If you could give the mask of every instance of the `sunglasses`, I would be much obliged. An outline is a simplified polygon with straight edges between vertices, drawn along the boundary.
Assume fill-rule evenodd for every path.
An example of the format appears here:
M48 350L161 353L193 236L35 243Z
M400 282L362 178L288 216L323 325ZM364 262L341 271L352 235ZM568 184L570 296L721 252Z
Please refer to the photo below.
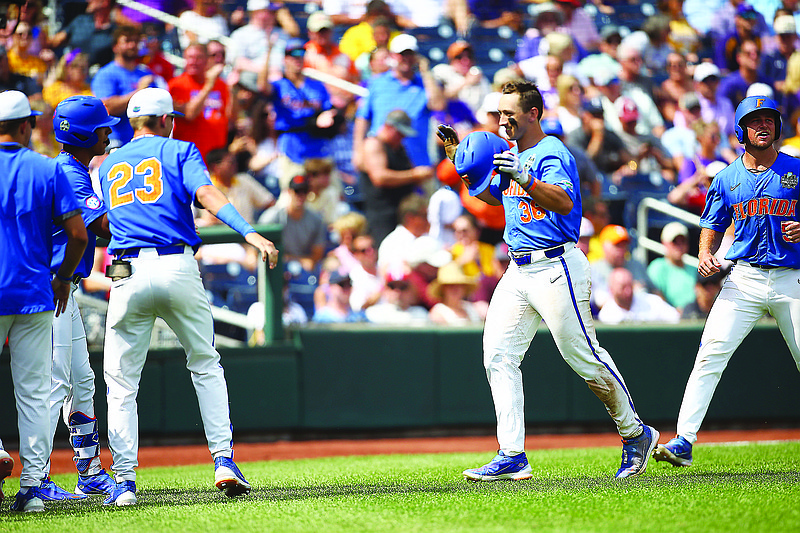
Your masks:
M28 116L28 121L31 127L31 128L35 128L36 124L36 117L37 116L33 115L29 117Z
M401 281L394 281L387 283L387 287L391 290L407 290L409 287L409 283Z
M349 281L343 281L337 284L337 285L341 287L343 289L351 289L352 287L352 283Z
M368 246L370 247L358 248L354 249L354 253L365 253L370 251L374 251L375 248L372 246Z
M303 58L305 54L305 50L303 49L295 49L290 51L289 51L285 54L288 56L296 58Z

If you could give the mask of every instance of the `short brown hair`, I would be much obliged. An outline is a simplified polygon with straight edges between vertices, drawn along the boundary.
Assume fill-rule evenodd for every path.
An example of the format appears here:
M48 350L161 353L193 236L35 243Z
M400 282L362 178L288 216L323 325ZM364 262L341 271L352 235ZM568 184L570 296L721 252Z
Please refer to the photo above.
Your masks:
M331 173L334 168L334 162L329 158L309 158L304 161L303 167L305 174L324 173Z
M504 84L501 91L504 94L519 94L519 105L525 114L534 108L538 110L538 119L542 119L543 107L543 101L542 96L536 85L532 82L520 80L510 81Z
M132 40L139 40L141 34L140 30L136 27L131 25L120 25L113 31L112 38L112 42L114 46L118 43L119 39L124 36L129 38Z
M158 126L161 116L138 116L136 117L131 117L129 120L131 126L133 130L139 130L143 128L153 129Z
M30 117L22 117L24 118L13 119L4 121L0 121L0 135L14 135L17 130L18 130L19 126L30 119Z

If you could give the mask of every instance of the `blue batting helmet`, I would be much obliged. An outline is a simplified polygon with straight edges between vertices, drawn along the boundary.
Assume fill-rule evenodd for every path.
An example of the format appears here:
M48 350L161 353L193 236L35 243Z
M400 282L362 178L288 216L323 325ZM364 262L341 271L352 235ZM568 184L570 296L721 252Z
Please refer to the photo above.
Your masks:
M467 181L470 194L474 196L481 193L489 184L495 170L493 161L495 154L503 152L509 149L509 143L494 133L483 131L476 131L467 135L458 145L454 161L457 172Z
M735 119L734 130L739 143L744 143L745 128L742 127L741 122L750 114L763 110L771 110L775 116L776 126L776 140L780 137L782 126L781 116L776 103L771 99L765 96L750 96L743 99L737 107L735 114Z
M95 130L101 127L109 127L118 123L120 119L109 115L101 100L93 96L72 96L60 102L55 109L53 117L53 126L56 140L66 145L88 148L98 143L98 137Z

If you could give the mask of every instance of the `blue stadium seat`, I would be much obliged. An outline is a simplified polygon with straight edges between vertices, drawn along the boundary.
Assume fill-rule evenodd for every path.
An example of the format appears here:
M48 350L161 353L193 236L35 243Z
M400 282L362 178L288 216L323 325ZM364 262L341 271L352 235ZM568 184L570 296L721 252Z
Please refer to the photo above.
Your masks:
M213 304L220 307L226 307L231 310L242 313L246 313L252 303L258 300L257 277L256 272L251 272L241 267L238 263L218 264L201 264L200 269L203 283L209 297L209 301Z

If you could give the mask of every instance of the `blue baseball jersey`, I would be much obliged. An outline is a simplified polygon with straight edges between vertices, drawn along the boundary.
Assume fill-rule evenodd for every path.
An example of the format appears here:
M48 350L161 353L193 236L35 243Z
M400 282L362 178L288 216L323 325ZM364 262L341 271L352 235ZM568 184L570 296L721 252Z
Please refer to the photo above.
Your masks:
M51 286L50 262L52 253L52 223L59 223L80 213L68 179L61 167L53 160L14 143L0 143L0 315L29 314L55 310L54 297Z
M523 167L537 180L560 187L569 195L574 205L569 214L563 215L545 210L536 204L515 180L506 185L508 181L499 174L493 177L490 186L490 193L501 201L504 208L506 225L503 237L510 249L515 251L547 249L568 242L577 242L578 238L582 211L581 203L579 177L574 157L560 140L552 136L547 136L537 144L519 154ZM516 145L510 150L517 151Z
M62 152L54 159L64 171L71 185L73 193L81 211L81 216L87 229L88 243L83 256L75 271L75 274L86 278L92 270L95 250L96 237L87 227L107 211L105 205L95 192L92 186L91 179L88 168L68 153ZM57 273L64 259L67 241L66 233L61 226L53 226L53 256L51 260L51 272Z
M99 69L93 78L91 84L92 93L98 98L103 99L114 96L122 96L137 91L139 81L142 77L153 74L151 70L144 65L138 65L132 70L128 70L114 61L111 62ZM118 115L120 121L111 127L112 132L109 138L116 142L115 144L119 145L129 142L133 135L133 131L126 114ZM151 86L156 86L155 81Z
M311 136L305 129L310 118L314 116L317 111L324 111L332 108L328 91L323 83L309 78L304 79L302 86L297 87L285 77L272 82L274 110L276 115L275 122L275 130L282 133L278 139L278 149L294 162L301 163L308 158L327 157L330 152L330 140Z
M745 168L741 156L715 177L708 191L700 227L724 233L733 221L735 232L735 239L726 255L726 259L733 261L738 259L763 265L796 268L800 268L800 246L784 241L780 223L787 221L798 221L797 204L800 193L798 178L800 174L800 160L779 152L777 159L768 170L758 173L752 173Z
M193 143L152 135L139 136L109 155L100 167L100 180L103 198L108 210L108 217L112 238L108 247L111 252L117 254L126 249L144 247L161 247L180 244L198 245L201 241L196 231L191 207L198 187L211 184L209 173L197 148Z

